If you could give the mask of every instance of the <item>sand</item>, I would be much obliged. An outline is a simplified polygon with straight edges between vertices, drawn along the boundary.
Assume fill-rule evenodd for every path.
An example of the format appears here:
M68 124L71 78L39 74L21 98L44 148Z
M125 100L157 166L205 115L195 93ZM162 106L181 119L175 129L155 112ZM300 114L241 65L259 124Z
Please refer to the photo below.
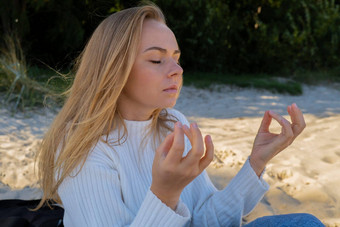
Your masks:
M307 126L305 130L291 146L277 156L268 164L264 178L269 183L270 188L263 199L250 215L245 217L245 221L250 221L258 217L266 215L307 212L316 216L327 226L340 226L340 89L327 86L304 86L304 94L300 96L294 96L278 94L252 89L244 89L222 86L219 86L204 90L189 87L183 87L181 95L175 108L179 110L187 116L190 121L196 121L204 134L211 134L215 145L215 159L207 170L213 182L217 188L224 188L240 168L250 153L254 139L264 111L270 109L287 116L286 106L294 102L302 109L305 115ZM54 112L44 109L11 115L5 108L0 107L0 199L36 199L41 197L41 192L38 188L37 178L34 172L34 155L44 133L55 116ZM272 130L277 131L279 126L274 123Z

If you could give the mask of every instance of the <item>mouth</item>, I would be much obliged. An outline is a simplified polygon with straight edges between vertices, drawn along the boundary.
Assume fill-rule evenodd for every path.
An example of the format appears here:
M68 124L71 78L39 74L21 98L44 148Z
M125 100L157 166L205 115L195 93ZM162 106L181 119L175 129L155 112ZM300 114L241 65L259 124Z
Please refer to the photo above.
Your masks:
M178 91L178 87L175 85L173 85L163 90L164 92L171 93L177 93Z

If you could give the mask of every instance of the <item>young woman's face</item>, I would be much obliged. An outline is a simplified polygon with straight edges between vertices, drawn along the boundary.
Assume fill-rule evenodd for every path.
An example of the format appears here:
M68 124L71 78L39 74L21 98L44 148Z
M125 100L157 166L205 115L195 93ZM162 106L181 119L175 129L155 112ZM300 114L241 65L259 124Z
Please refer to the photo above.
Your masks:
M178 97L182 83L182 76L183 70L179 64L180 52L176 39L172 31L165 25L155 20L146 20L143 25L142 34L138 53L128 80L119 100L118 107L124 118L130 120L145 120L150 118L152 112L158 108L165 108L174 106Z

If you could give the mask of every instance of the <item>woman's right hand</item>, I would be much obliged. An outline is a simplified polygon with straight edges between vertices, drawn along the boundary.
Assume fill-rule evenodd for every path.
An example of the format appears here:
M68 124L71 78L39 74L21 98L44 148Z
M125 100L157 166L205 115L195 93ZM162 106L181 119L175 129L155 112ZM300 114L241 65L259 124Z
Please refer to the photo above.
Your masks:
M187 125L183 125L179 122L177 122L174 127L174 131L168 135L157 149L153 163L152 174L152 182L150 190L164 203L175 211L182 190L204 170L210 163L213 159L214 151L213 143L210 136L206 136L203 143L202 135L196 123L192 123L189 129ZM184 139L184 134L189 138L192 148L185 157L182 158L185 146ZM204 153L204 142L205 142L206 151Z

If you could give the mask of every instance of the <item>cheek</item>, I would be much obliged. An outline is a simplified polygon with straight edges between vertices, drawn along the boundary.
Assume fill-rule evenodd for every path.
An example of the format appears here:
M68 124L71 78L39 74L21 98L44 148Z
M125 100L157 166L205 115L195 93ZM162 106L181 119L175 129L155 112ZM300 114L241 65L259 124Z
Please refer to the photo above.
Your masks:
M134 94L135 98L140 99L154 99L154 98L159 96L160 95L156 92L159 91L160 86L159 82L156 77L154 77L150 76L150 73L146 72L142 73L142 71L140 74L136 75L129 81L128 82L128 88L130 93Z

